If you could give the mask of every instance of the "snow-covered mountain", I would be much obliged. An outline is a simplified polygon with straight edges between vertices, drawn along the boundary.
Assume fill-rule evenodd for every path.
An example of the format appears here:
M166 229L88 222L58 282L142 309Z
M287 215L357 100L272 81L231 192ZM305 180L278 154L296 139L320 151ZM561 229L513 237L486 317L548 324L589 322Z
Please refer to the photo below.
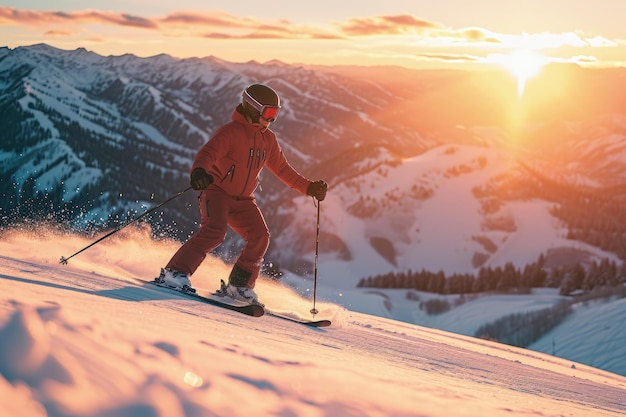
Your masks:
M620 92L625 86L623 71L592 72L567 68L568 77L576 80L577 89L562 97L554 95L527 114L526 124L511 128L512 101L502 92L513 91L514 82L502 73L469 73L457 71L414 71L401 68L299 67L278 62L233 64L212 57L180 60L164 55L141 59L131 55L103 57L85 50L65 51L43 45L0 50L0 191L4 200L0 217L2 225L39 217L97 231L123 223L188 186L187 171L195 152L218 126L227 121L246 84L263 81L275 87L283 98L284 110L274 126L293 165L310 178L324 177L332 187L323 207L321 249L324 265L331 266L335 279L355 281L368 275L409 269L454 272L477 272L479 268L514 262L519 268L547 253L568 253L564 262L603 258L624 259L624 208L626 167L626 114ZM310 251L315 229L315 211L310 200L287 190L267 173L257 194L274 237L266 260L298 273L311 273ZM156 234L184 238L195 229L198 218L194 192L188 192L148 218ZM515 243L540 233L542 238L525 247ZM225 249L237 251L239 241L231 235ZM564 71L550 69L545 76L557 79ZM541 86L528 85L529 101ZM559 104L559 111L540 111Z
M63 51L44 45L11 49L3 48L0 57L1 155L0 189L6 199L1 215L4 224L17 218L50 217L79 226L101 227L114 225L187 186L189 166L196 151L218 126L228 121L244 87L253 82L267 82L280 91L284 105L280 123L274 125L293 164L311 178L324 174L332 178L338 173L327 171L323 163L331 154L335 157L360 147L357 157L365 157L373 151L371 145L398 147L404 156L416 154L430 146L407 122L390 129L372 117L400 99L374 83L292 67L276 62L262 65L257 63L233 64L213 58L177 60L166 55L143 59L134 56L104 57L83 50ZM166 231L183 239L196 228L195 195L189 194L171 203L153 223L157 232ZM278 194L291 195L269 178L263 182L259 199L279 206ZM348 176L354 161L343 159L349 165L336 168Z

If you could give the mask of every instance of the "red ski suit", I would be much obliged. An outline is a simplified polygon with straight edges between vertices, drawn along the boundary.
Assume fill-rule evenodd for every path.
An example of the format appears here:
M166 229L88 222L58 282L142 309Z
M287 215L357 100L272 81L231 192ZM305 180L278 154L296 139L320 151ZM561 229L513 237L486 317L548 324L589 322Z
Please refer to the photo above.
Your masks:
M285 184L305 195L311 181L299 174L287 161L273 131L256 124L249 123L241 113L236 109L231 117L232 121L221 127L197 153L191 171L197 168L202 168L214 178L214 183L200 193L199 204L201 219L201 227L182 245L169 262L166 268L192 274L196 271L208 253L224 241L228 226L245 240L245 244L235 265L252 274L247 286L253 288L269 243L270 234L263 216L257 205L253 194L258 184L260 171L266 167Z

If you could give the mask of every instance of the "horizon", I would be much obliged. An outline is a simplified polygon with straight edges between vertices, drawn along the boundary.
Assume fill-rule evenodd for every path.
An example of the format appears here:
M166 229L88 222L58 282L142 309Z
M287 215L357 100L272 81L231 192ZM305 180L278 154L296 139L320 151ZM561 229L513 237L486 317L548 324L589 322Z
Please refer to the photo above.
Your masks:
M243 62L230 61L214 55L198 56L182 58L168 53L161 52L154 55L144 56L132 52L128 52L118 55L104 55L96 51L83 46L78 46L71 49L61 47L45 42L40 42L29 45L22 45L15 47L0 44L0 48L6 48L13 50L20 48L33 48L41 45L56 49L65 53L81 50L106 58L118 58L128 55L141 59L148 59L166 56L178 62L190 59L212 59L235 65L244 65L252 63L260 65L271 65L275 64L293 67L325 68L329 70L336 69L350 70L350 68L363 68L367 69L386 68L396 68L409 71L455 71L469 73L481 73L490 72L507 74L516 87L517 94L513 94L511 103L529 102L531 107L539 107L544 100L548 100L556 94L560 95L559 88L554 85L554 77L549 75L548 68L565 68L569 67L581 70L626 70L626 66L618 67L586 66L576 62L553 62L528 51L520 51L511 57L511 61L504 59L491 66L431 68L408 68L398 64L373 63L325 64L289 63L276 58L266 61L250 60ZM528 83L533 83L542 94L526 94Z

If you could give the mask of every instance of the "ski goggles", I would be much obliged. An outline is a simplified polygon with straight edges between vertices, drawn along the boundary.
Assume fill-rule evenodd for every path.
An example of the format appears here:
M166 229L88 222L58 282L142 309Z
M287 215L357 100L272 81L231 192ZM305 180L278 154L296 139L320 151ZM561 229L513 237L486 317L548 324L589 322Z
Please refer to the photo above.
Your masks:
M280 106L268 105L264 105L260 103L250 95L244 89L243 96L244 100L258 111L261 117L269 122L274 122L279 112Z

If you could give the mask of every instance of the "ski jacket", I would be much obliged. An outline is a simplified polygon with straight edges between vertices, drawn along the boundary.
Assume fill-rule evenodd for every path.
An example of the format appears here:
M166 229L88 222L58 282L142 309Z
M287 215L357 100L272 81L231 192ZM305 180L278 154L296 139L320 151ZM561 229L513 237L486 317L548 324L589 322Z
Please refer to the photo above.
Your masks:
M231 117L231 121L218 129L205 145L198 151L191 169L202 168L214 178L214 182L210 187L217 187L227 194L236 197L251 197L258 184L260 171L266 166L272 173L288 186L304 194L311 181L299 174L287 161L274 133L268 129L256 124L249 123L236 108Z

